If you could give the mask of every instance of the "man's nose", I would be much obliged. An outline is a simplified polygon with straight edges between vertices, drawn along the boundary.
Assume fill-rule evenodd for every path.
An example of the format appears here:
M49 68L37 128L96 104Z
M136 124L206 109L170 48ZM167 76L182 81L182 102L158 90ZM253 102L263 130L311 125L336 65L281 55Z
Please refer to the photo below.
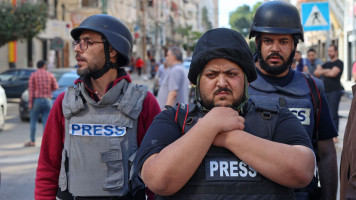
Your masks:
M226 87L228 85L226 77L224 75L220 75L219 74L218 79L217 85L220 87Z

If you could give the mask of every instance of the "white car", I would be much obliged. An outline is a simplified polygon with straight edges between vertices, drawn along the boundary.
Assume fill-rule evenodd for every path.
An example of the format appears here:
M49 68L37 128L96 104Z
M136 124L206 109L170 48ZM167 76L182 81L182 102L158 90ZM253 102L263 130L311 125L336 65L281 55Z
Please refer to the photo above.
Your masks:
M1 132L4 128L5 124L5 118L7 114L7 98L5 92L5 90L0 85L0 130Z

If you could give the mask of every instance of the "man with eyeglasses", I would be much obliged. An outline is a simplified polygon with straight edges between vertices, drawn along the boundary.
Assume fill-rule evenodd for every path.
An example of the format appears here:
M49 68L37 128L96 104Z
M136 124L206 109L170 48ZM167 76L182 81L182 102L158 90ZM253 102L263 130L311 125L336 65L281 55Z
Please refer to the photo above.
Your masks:
M108 15L99 14L88 17L76 28L71 31L71 35L74 39L73 44L78 67L77 72L80 76L76 82L76 87L69 87L68 91L59 95L53 106L48 119L46 128L43 136L37 171L35 187L35 200L50 199L64 200L81 199L145 199L145 188L131 168L131 163L142 140L155 115L161 111L153 94L147 91L147 86L132 84L129 76L123 67L130 63L133 41L131 33L125 24L119 20Z

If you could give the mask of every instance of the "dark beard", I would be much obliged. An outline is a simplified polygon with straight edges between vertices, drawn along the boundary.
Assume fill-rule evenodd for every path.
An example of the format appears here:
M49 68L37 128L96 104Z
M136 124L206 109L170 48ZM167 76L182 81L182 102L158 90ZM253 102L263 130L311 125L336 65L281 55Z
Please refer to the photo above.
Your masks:
M268 65L268 64L264 59L260 58L259 61L261 68L267 72L268 73L273 75L277 75L281 74L286 71L290 67L291 63L291 59L292 54L289 58L287 62L286 62L282 56L277 53L273 53L267 57L266 60L273 56L278 56L283 62L283 64L279 66L272 66ZM293 56L294 58L294 55Z
M214 100L203 100L203 97L201 101L204 108L205 108L209 110L210 110L215 107L220 107L219 105L215 105L213 101ZM239 101L233 102L233 104L229 106L228 107L234 108L233 109L238 107L242 102L243 101L243 97L238 100ZM226 88L220 88L213 93L215 93L222 92L220 91L232 92L232 91Z
M80 76L88 76L94 72L98 71L100 70L99 66L95 65L94 68L95 69L91 69L89 66L84 69L82 69L78 68L77 70L77 74Z

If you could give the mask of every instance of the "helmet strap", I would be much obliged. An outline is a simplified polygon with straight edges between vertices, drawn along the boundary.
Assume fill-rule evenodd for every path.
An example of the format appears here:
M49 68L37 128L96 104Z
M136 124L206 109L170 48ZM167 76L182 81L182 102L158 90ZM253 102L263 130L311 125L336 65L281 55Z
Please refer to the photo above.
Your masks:
M110 58L109 45L107 41L105 42L104 43L104 47L105 59L105 63L103 67L99 70L91 73L89 76L95 79L97 79L104 75L107 72L112 68L119 68L117 63L112 63L110 60Z

